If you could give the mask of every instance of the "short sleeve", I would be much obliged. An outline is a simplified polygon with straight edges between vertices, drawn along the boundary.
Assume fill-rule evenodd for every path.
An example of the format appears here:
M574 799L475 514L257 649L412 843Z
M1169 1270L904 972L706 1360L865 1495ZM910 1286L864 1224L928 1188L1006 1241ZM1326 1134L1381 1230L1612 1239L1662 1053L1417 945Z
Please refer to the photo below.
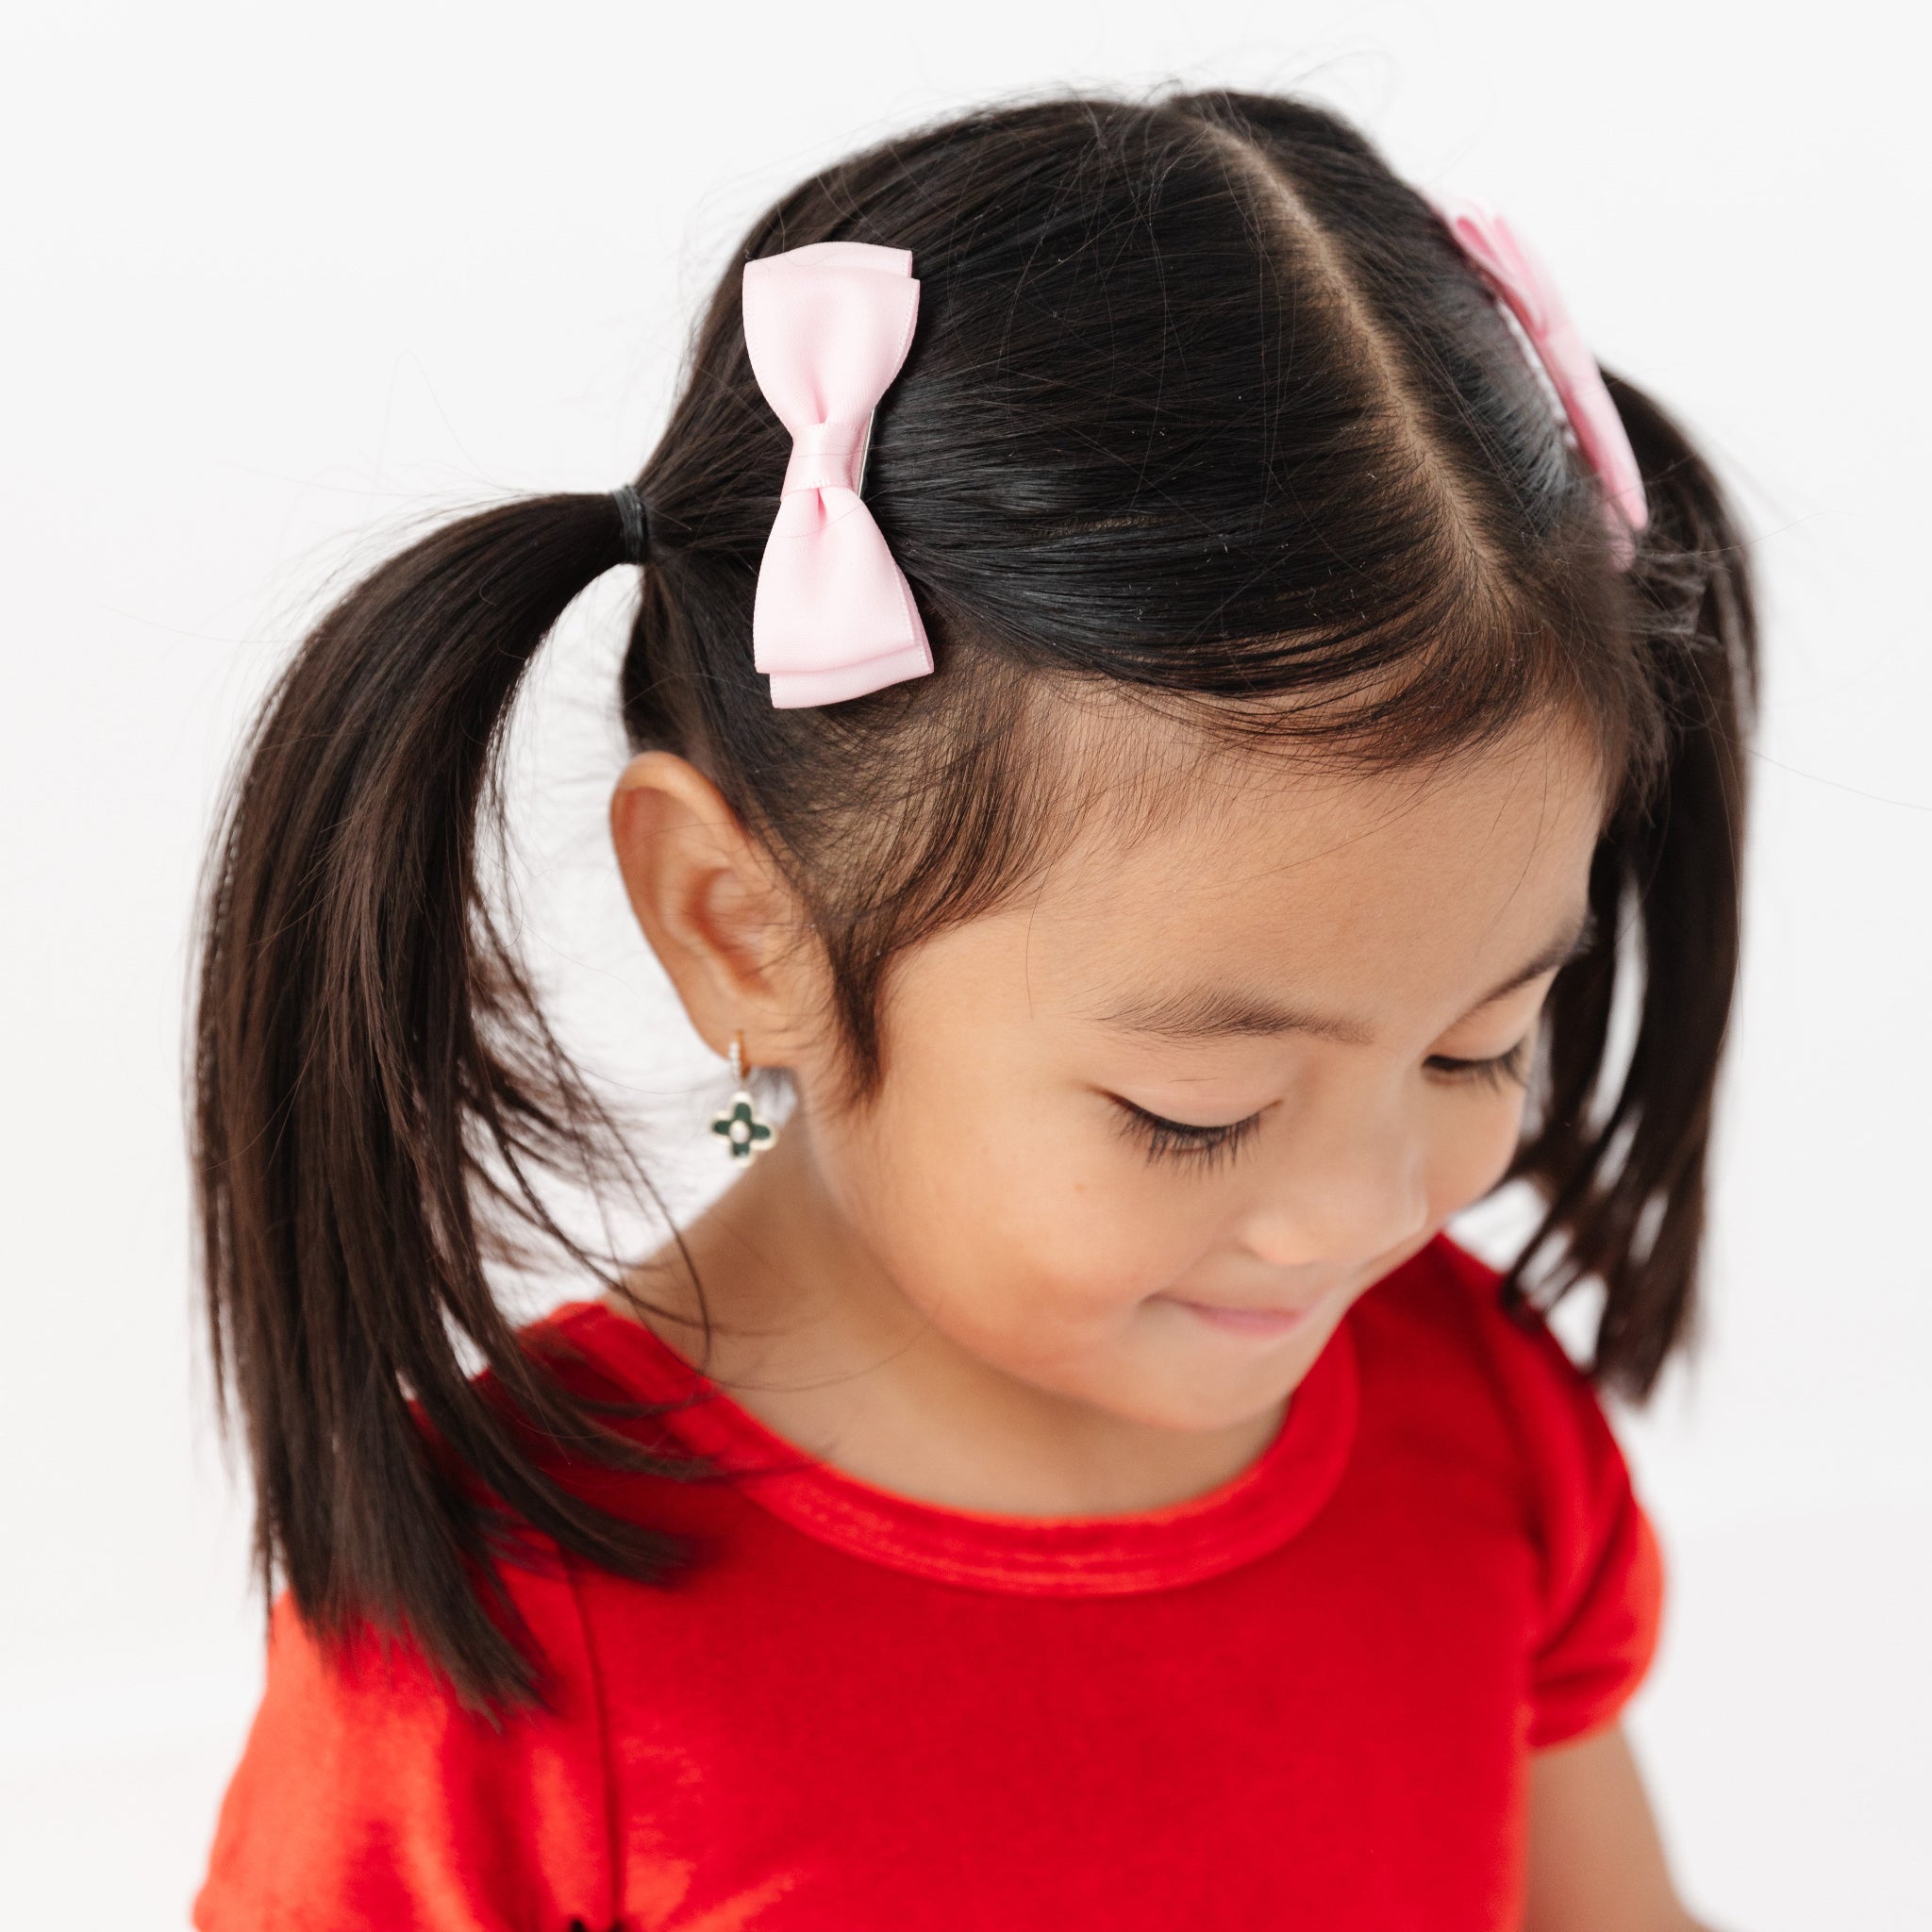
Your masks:
M1530 1358L1518 1390L1542 1558L1541 1615L1531 1663L1529 1744L1540 1749L1571 1740L1611 1724L1647 1673L1657 1648L1662 1604L1662 1560L1652 1526L1634 1492L1629 1471L1594 1391L1540 1323L1524 1338Z
M1660 1554L1649 1519L1625 1486L1623 1497L1585 1528L1568 1600L1560 1603L1535 1663L1529 1743L1539 1749L1576 1739L1611 1724L1645 1676L1655 1655L1660 1624L1662 1579Z
M1452 1243L1442 1242L1440 1252L1470 1295L1523 1472L1523 1489L1540 1572L1537 1606L1527 1640L1528 1743L1538 1750L1576 1739L1611 1724L1648 1672L1657 1645L1664 1577L1657 1537L1633 1490L1629 1470L1592 1386L1533 1311L1504 1311L1497 1274Z
M203 1932L334 1932L377 1926L396 1932L568 1932L574 1921L600 1929L615 1918L599 1714L573 1590L559 1564L557 1575L505 1574L551 1669L547 1708L491 1721L463 1707L414 1650L364 1634L343 1646L323 1646L284 1595L272 1611L265 1691L240 1763L226 1792L193 1923Z

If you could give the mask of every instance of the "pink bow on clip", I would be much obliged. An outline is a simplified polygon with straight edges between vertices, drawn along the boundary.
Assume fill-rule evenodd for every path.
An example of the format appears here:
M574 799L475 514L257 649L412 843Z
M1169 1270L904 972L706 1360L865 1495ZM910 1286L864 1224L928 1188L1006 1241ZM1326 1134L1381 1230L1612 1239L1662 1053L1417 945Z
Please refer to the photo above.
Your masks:
M1595 359L1578 333L1546 267L1497 211L1471 200L1432 198L1432 203L1467 256L1519 323L1555 389L1583 455L1600 479L1619 567L1627 568L1635 554L1634 535L1646 527L1648 513L1641 472L1624 428Z
M911 590L858 490L874 411L910 347L920 297L909 251L837 241L808 244L745 263L742 283L743 326L752 369L763 394L794 441L757 582L753 621L754 664L769 676L774 708L814 707L854 698L934 669L930 649Z

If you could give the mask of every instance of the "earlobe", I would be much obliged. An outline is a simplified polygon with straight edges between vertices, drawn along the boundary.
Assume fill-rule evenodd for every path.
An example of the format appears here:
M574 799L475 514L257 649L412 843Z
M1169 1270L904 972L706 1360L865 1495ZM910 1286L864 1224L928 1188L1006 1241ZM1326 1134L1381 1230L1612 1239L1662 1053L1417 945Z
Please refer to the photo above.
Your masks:
M757 1038L775 1031L788 1002L774 967L780 949L774 941L786 920L785 889L778 874L713 784L688 760L655 750L634 758L619 776L609 810L615 857L635 915L699 1033L720 1051L736 1031ZM759 1057L774 1063L769 1046Z

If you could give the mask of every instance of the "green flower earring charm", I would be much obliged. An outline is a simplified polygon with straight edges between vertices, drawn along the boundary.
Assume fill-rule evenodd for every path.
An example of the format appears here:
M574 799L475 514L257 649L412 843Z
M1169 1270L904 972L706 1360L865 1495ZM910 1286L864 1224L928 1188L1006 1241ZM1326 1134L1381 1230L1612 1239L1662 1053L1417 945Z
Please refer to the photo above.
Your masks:
M729 1052L735 1091L726 1109L712 1119L711 1131L724 1140L729 1156L737 1162L745 1163L770 1147L775 1137L775 1128L758 1115L754 1100L747 1087L741 1035L734 1034Z

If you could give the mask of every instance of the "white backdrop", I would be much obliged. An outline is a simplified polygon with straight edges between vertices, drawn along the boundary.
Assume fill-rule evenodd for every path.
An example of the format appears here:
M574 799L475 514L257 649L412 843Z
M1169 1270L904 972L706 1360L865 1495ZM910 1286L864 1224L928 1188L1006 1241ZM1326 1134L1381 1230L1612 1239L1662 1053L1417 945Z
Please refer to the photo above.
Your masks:
M258 1683L258 1614L246 1583L244 1499L222 1466L192 1308L178 1077L190 897L215 786L242 718L332 572L368 561L421 511L530 488L605 488L632 474L660 427L687 324L749 216L809 168L874 135L974 98L1052 84L1304 86L1357 115L1415 179L1488 194L1541 243L1598 351L1680 408L1724 463L1757 532L1772 639L1743 1004L1728 1092L1706 1348L1646 1416L1623 1421L1674 1574L1665 1652L1633 1720L1690 1894L1718 1923L1770 1931L1932 1924L1927 1642L1932 1274L1923 1234L1932 1082L1932 679L1919 581L1928 500L1923 201L1931 145L1920 9L1638 0L1609 10L1532 4L1187 5L702 8L340 0L325 8L14 4L0 33L0 587L6 624L0 709L0 1009L7 1030L0 1446L7 1527L0 1653L0 1858L10 1923L92 1929L179 1925ZM569 1029L684 1141L717 1086L617 908L600 820L620 751L607 702L626 588L613 576L575 611L551 653L524 744L532 954L564 992Z

